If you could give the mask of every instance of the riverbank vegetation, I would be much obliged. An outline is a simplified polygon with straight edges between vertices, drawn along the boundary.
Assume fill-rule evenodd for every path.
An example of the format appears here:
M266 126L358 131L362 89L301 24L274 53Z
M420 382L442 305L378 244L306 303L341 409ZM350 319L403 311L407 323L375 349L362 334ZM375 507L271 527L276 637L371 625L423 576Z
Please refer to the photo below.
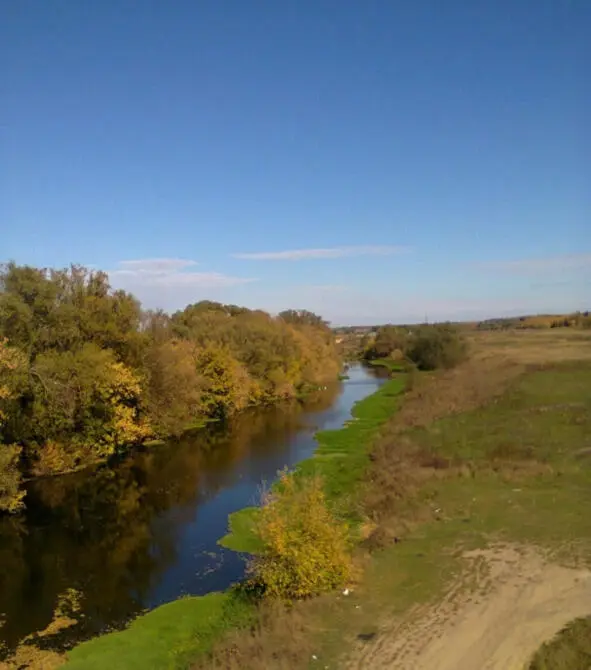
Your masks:
M265 598L277 598L287 601L311 597L335 589L348 581L352 574L351 541L347 524L337 519L328 506L322 480L318 475L307 478L299 477L284 471L273 490L269 491L263 499L254 530L260 547L249 565L251 587L259 589Z
M360 577L344 592L282 604L273 598L249 605L251 618L245 627L220 625L202 639L196 626L192 642L180 643L179 662L173 645L166 650L167 668L307 668L312 660L334 668L351 661L359 667L387 667L400 661L402 667L412 667L423 645L424 631L419 627L415 638L408 612L420 604L424 613L462 573L463 583L452 588L451 611L471 600L483 569L464 575L465 552L501 543L533 548L548 560L589 567L590 550L587 514L591 484L586 441L591 429L591 399L588 391L591 378L591 339L571 330L545 333L473 333L468 358L455 367L419 374L414 387L401 397L400 377L390 380L376 393L355 406L353 420L343 430L320 433L318 455L297 467L296 477L323 476L326 505L336 519L351 520L361 542L351 553ZM69 654L73 667L100 668L113 636L105 636L79 646ZM256 520L246 514L240 523L231 523L230 542L239 550L242 540L256 534ZM149 640L139 643L131 628L120 633L119 649L133 649L138 659L149 652ZM152 634L158 637L174 629L174 603L170 604L167 617ZM397 646L397 629L402 624L412 637L410 648ZM181 650L198 644L192 667ZM111 668L125 667L122 654L109 656ZM578 670L578 666L569 660L563 670ZM240 598L240 591L223 594L224 598ZM570 648L569 633L559 638ZM571 629L586 634L578 622ZM437 627L437 608L431 625ZM559 652L545 648L540 654ZM513 612L513 600L505 606Z
M364 573L347 596L331 594L290 606L265 617L247 631L232 633L194 668L307 668L313 656L320 666L339 667L413 667L426 637L420 625L408 648L396 638L400 625L413 636L409 611L428 612L451 584L451 611L473 600L478 588L492 589L490 581L480 582L478 563L464 574L466 550L489 547L490 543L513 543L520 548L526 544L546 560L591 567L587 511L591 486L586 439L590 430L591 339L577 337L577 333L556 332L541 339L538 333L503 336L480 332L471 337L470 358L456 368L423 375L371 441L370 466L365 473L361 501L365 522L365 539L355 556ZM563 670L578 670L586 652L587 618L574 623L555 641L539 652L532 667L551 667L539 663L561 659ZM428 626L438 629L438 608ZM524 589L530 589L531 573L524 576ZM511 614L515 607L512 600L503 604ZM473 667L480 667L486 659L478 659ZM567 606L559 617L569 618ZM461 587L454 583L462 575Z
M265 312L205 301L190 306L170 316L162 312L143 311L138 301L128 293L111 289L106 274L77 266L62 270L46 270L9 263L0 270L0 510L15 512L23 505L21 478L68 472L122 452L134 445L180 433L207 420L225 418L252 405L267 404L293 397L339 375L340 362L332 334L320 317L305 311L289 310L274 318Z
M528 670L573 670L591 668L591 616L584 618L580 618L571 622L554 638L543 645L536 653L530 665Z
M468 347L466 339L458 328L450 324L445 323L430 326L426 325L409 328L388 325L378 328L375 336L366 343L361 355L363 359L370 362L376 361L381 365L394 369L392 365L401 365L414 366L421 370L427 371L442 368L451 369L467 359Z
M359 540L359 522L361 518L361 485L369 459L369 446L380 427L400 404L405 382L399 377L388 381L374 394L357 403L352 410L353 418L342 430L318 432L319 447L314 457L301 463L295 471L295 479L289 479L294 494L281 498L278 507L268 507L267 524L258 525L248 509L233 515L230 522L233 532L227 545L238 550L251 552L264 559L266 569L258 576L274 574L283 579L294 571L282 571L284 559L295 569L292 550L281 543L281 538L294 533L300 553L310 550L310 538L324 537L326 551L320 552L320 561L326 566L325 579L319 580L309 571L314 593L335 586L350 576L353 544ZM284 616L285 600L262 596L261 580L256 579L235 589L199 597L183 598L138 617L128 628L92 639L77 646L60 659L68 668L90 670L94 668L187 668L192 666L191 660L206 663L205 668L218 661L212 649L221 649L219 641L226 642L226 635L243 635L245 631L266 630L270 621L285 622L284 637L265 638L265 654L273 645L284 654L305 639L298 634L299 624ZM30 652L29 643L13 659ZM298 579L284 583L303 583ZM259 657L260 651L253 654L253 660ZM255 536L259 528L263 537ZM269 501L279 499L272 495ZM316 601L305 598L302 602ZM279 534L275 522L279 524Z

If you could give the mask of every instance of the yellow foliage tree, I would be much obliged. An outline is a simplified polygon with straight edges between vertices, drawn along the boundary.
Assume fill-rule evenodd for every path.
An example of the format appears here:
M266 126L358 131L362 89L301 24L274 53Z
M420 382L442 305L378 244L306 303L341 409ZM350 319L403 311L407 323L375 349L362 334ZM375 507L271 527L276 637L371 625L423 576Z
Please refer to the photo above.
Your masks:
M299 479L283 471L276 489L268 495L261 510L256 529L263 550L252 560L250 569L256 583L264 588L265 595L285 599L301 599L334 589L348 580L352 572L352 563L349 547L349 535L347 525L337 520L327 506L321 480L317 477Z
M73 469L78 465L113 454L118 448L139 442L151 435L151 428L141 415L141 385L138 375L116 360L112 351L103 350L92 344L88 344L75 352L50 352L39 356L32 367L34 402L32 408L32 433L37 443L35 471L42 475Z
M226 417L246 407L253 392L253 386L247 370L234 358L228 350L222 347L211 345L200 350L196 353L195 362L197 371L202 380L202 388L201 399L204 412L211 416Z

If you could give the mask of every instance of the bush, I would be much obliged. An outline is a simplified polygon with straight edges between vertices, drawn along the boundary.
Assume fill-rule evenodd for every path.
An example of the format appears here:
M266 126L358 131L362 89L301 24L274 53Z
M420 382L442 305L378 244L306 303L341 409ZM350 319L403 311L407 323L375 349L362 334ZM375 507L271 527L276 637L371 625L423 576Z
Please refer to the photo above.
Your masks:
M10 513L14 513L20 511L24 505L22 500L25 496L25 491L21 490L21 476L18 466L21 450L20 446L0 444L0 512L4 511Z
M440 368L453 368L467 358L467 344L465 340L455 328L446 324L433 326L424 326L415 335L407 353L409 359L415 363L420 370L432 370Z
M347 525L335 519L327 506L320 477L297 479L285 472L281 476L277 489L268 495L262 508L256 530L263 548L251 563L250 570L256 584L261 587L265 595L282 599L301 599L331 590L346 582L351 576L352 566Z

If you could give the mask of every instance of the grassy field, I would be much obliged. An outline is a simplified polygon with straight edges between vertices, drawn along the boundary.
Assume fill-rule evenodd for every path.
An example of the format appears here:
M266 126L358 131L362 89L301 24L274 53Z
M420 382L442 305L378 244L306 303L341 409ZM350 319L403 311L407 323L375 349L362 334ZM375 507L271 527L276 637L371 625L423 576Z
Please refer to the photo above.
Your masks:
M393 416L376 433L364 488L366 526L373 529L358 556L363 575L347 597L339 593L299 604L269 618L249 632L233 636L197 668L308 668L314 655L320 667L413 667L412 659L405 665L382 665L375 649L413 613L434 604L458 578L465 592L478 587L477 575L465 572L465 552L505 543L532 546L548 560L566 565L591 566L591 526L588 515L591 504L591 335L553 330L549 332L475 333L471 339L471 360L457 369L423 376ZM531 669L581 670L587 649L584 642L589 636L588 620L575 624L539 653Z

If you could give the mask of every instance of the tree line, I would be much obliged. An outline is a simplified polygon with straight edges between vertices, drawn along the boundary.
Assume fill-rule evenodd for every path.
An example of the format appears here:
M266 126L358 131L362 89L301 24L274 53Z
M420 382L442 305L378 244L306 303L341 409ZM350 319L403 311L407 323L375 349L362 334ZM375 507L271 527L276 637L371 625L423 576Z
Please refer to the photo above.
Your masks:
M199 302L171 315L158 311L143 310L138 300L128 292L112 289L106 273L74 265L62 271L8 263L0 268L0 510L17 511L23 506L22 478L68 472L150 440L177 434L208 419L224 419L247 407L297 397L303 390L337 377L341 363L328 324L312 312L289 310L274 317L263 311L206 301Z
M589 311L581 312L579 311L571 314L557 315L536 315L490 319L479 322L476 326L477 330L509 330L563 328L567 328L591 330L591 316Z

